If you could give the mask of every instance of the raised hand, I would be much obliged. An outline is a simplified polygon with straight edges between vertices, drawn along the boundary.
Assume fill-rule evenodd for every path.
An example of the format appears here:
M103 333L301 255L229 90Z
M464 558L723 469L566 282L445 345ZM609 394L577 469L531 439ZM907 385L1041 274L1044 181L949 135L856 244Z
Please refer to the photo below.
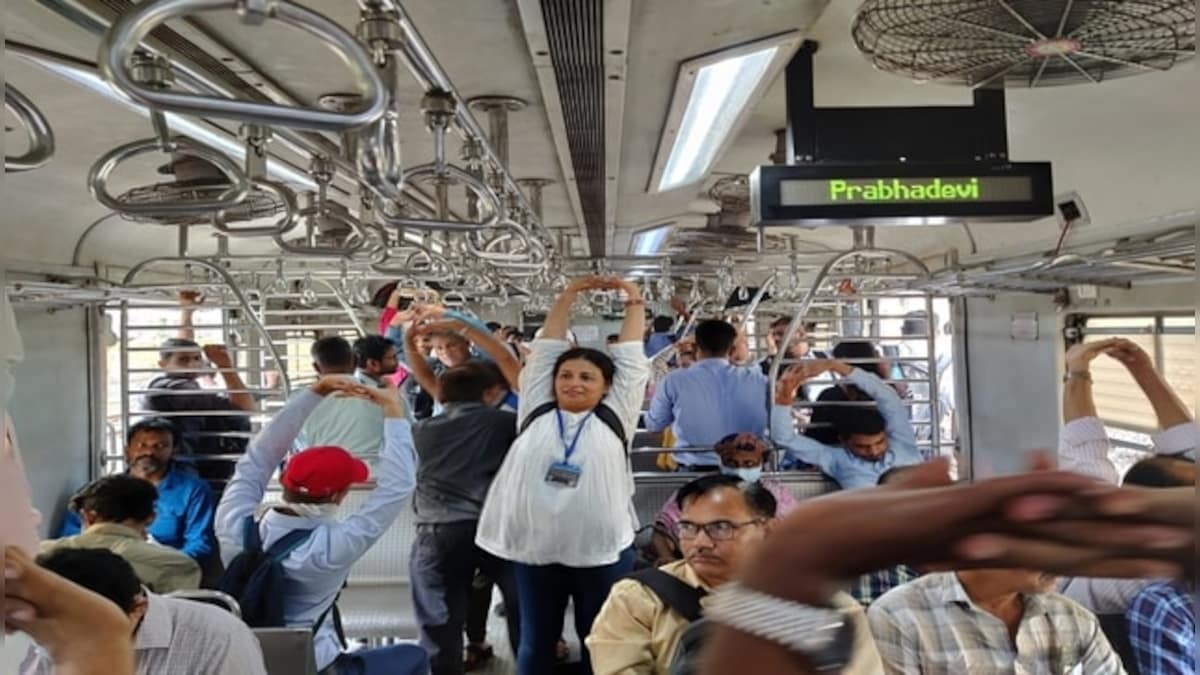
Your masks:
M1132 371L1149 369L1153 370L1155 366L1151 357L1143 348L1131 340L1118 337L1115 342L1105 353L1119 361L1128 369Z
M320 378L310 386L310 390L321 396L325 396L336 393L343 394L353 394L355 389L363 386L358 383L342 375L328 375Z
M182 308L192 308L202 304L204 300L204 294L195 290L180 290L177 295L178 301Z
M218 368L226 369L231 368L233 364L231 355L225 345L204 345L202 349L204 354L208 361Z
M1083 373L1089 372L1090 364L1103 353L1107 353L1118 345L1122 340L1115 338L1104 340L1080 343L1073 346L1066 352L1065 358L1068 371L1072 372Z

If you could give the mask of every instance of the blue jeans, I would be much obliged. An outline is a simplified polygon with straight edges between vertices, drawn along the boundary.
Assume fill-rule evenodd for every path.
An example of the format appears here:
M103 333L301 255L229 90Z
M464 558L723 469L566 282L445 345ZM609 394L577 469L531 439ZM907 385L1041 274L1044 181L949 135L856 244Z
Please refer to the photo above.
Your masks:
M616 563L600 567L578 568L559 565L532 566L518 563L514 563L521 616L520 646L518 656L518 675L550 675L554 668L556 643L562 635L565 611L569 600L574 602L576 629L581 641L589 634L594 620L608 596L613 584L632 570L635 555L634 548L623 551ZM585 673L592 674L589 654L584 644L583 649L583 668Z

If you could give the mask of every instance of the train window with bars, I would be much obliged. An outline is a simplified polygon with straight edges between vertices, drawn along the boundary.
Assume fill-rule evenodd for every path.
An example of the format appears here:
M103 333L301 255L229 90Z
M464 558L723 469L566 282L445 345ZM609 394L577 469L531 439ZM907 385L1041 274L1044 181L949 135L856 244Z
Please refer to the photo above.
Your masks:
M1194 315L1174 314L1072 317L1068 323L1082 326L1084 339L1090 342L1114 337L1127 338L1142 347L1150 356L1166 380L1184 402L1192 406L1194 415L1197 396L1196 320ZM1113 358L1101 357L1092 363L1093 392L1099 416L1105 424L1114 447L1114 461L1122 471L1151 449L1151 436L1157 429L1157 420L1152 407L1124 366Z

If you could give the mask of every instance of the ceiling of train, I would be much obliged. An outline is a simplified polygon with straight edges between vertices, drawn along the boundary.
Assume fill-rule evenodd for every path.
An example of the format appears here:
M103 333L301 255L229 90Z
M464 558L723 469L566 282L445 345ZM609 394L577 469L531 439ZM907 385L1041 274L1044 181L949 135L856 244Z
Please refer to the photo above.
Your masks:
M970 101L969 89L919 84L872 68L850 37L857 0L630 0L604 4L629 10L609 17L625 24L607 28L604 47L609 48L609 101L621 101L619 142L602 187L610 213L588 216L561 158L571 155L553 131L564 102L548 96L536 65L546 61L530 47L543 44L546 18L537 0L403 0L404 7L462 96L505 95L524 99L529 105L509 118L512 176L553 179L544 192L544 225L571 234L572 253L583 256L600 238L605 249L591 255L627 256L634 232L669 221L685 229L705 226L704 203L715 183L765 164L775 145L774 131L786 124L782 77L758 101L740 133L703 183L660 194L646 192L680 61L791 28L820 43L815 69L817 106L962 105ZM1016 160L1053 160L1057 191L1077 191L1085 201L1096 232L1121 230L1142 219L1195 208L1194 159L1200 152L1200 134L1195 134L1195 113L1200 107L1193 62L1167 71L1095 84L1027 90L1010 87L1008 94L1010 156ZM87 194L86 177L92 162L116 145L152 135L149 119L130 107L9 54L5 58L5 77L43 110L57 136L57 153L46 168L5 176L4 227L0 229L0 258L70 262L83 229L108 212ZM186 38L201 30L215 37L276 84L306 102L354 87L348 70L310 37L274 22L247 27L233 13L207 14L193 24L169 23ZM10 0L6 8L6 39L95 63L99 37L63 16L64 8L127 7L125 0ZM881 229L876 241L922 255L937 255L950 247L987 252L1037 250L1056 240L1057 224L1051 219L1021 224L982 224L974 228L974 245L959 226ZM120 264L174 252L176 237L171 228L113 220L90 235L77 260ZM412 78L401 76L402 145L405 165L430 161L431 145L417 106L423 91ZM789 231L803 251L847 248L852 238L847 228ZM162 181L159 156L133 162L116 181L123 187ZM352 30L360 17L356 4L345 0L307 0L303 2ZM744 238L678 237L673 249L745 244ZM626 32L625 49L612 49L611 35ZM271 250L270 241L252 242L239 250ZM211 238L195 235L193 246L211 246ZM450 158L458 157L458 144L451 144Z

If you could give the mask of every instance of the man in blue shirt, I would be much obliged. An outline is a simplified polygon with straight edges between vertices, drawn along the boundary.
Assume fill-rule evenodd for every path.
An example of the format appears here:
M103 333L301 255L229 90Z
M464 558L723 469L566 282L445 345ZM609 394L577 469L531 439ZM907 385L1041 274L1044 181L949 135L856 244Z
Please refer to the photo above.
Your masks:
M814 360L790 368L778 384L770 419L772 440L786 449L788 458L816 466L846 489L876 486L881 475L893 467L920 463L922 459L904 403L895 390L875 375L837 360ZM836 373L874 400L878 409L847 404L838 406L833 422L841 445L827 445L796 432L792 414L792 407L800 387L810 379L827 372Z
M647 358L651 358L676 342L677 337L673 331L675 321L667 316L658 316L653 319L651 332L645 343L645 354Z
M671 425L676 440L675 447L710 447L729 435L743 432L762 434L768 423L768 379L757 367L738 367L730 362L729 355L737 338L737 330L729 323L717 319L698 323L694 335L698 361L689 368L672 372L665 376L658 386L644 419L647 430L660 431ZM677 452L674 459L684 471L716 471L720 463L716 452L703 452Z
M213 521L216 504L209 485L197 476L188 466L174 459L175 450L180 440L178 429L168 421L161 418L147 418L132 426L128 432L125 453L128 474L149 481L157 487L156 517L147 530L150 536L160 544L178 549L203 566L215 552ZM58 538L80 534L82 527L79 516L72 511L67 516L59 533Z
M1196 673L1196 607L1194 598L1185 585L1177 581L1163 581L1150 584L1137 595L1126 615L1129 639L1140 672L1150 675L1180 675Z

